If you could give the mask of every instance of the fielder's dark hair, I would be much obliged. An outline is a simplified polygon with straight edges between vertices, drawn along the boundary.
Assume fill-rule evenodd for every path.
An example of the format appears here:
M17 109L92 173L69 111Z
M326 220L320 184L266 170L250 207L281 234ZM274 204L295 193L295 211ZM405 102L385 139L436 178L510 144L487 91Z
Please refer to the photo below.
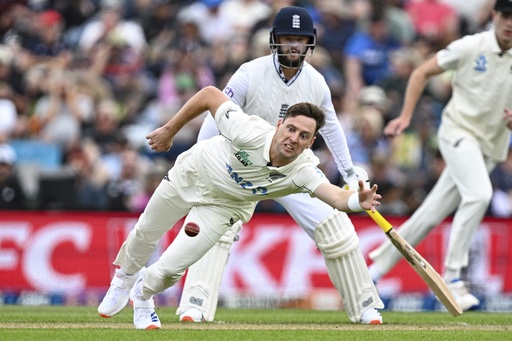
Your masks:
M321 128L325 125L325 121L326 119L325 114L322 109L315 105L311 103L305 102L300 102L289 107L283 119L283 121L290 117L294 117L302 115L314 119L316 122L315 136Z

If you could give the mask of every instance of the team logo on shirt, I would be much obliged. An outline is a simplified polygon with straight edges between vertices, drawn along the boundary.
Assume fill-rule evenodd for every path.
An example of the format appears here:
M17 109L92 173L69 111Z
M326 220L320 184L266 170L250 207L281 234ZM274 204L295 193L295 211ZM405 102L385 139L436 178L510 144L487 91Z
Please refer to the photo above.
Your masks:
M242 150L240 150L234 154L235 156L245 167L250 166L253 164L249 159L249 155L246 151Z
M486 56L482 54L475 60L475 65L474 70L479 72L483 72L487 71L487 66L488 62Z
M271 183L275 181L276 180L281 179L286 177L286 175L278 172L276 171L272 171L266 179L268 181Z

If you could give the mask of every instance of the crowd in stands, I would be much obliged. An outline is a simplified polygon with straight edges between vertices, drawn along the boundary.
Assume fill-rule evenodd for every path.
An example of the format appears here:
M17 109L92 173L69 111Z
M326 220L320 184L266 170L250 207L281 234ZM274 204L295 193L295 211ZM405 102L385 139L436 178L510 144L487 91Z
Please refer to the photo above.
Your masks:
M223 88L230 76L243 62L269 53L269 30L274 15L279 8L292 5L304 6L313 14L317 31L317 46L310 62L324 75L331 89L333 101L347 138L354 163L366 169L383 194L381 213L403 215L412 213L431 189L444 165L436 144L436 129L444 106L450 95L450 73L434 78L424 93L410 129L399 137L391 139L382 135L384 124L399 114L408 78L415 66L458 37L488 29L494 0L461 1L457 0L322 0L312 1L272 0L4 0L0 2L0 209L103 210L141 212L158 183L180 153L194 144L204 115L182 129L169 153L154 153L146 146L145 135L167 121L196 92L207 84ZM492 173L496 191L489 215L512 217L512 152L509 160ZM333 182L342 185L343 181L323 141L319 137L313 148L321 160L321 167ZM260 211L278 212L282 209L272 202L258 205Z

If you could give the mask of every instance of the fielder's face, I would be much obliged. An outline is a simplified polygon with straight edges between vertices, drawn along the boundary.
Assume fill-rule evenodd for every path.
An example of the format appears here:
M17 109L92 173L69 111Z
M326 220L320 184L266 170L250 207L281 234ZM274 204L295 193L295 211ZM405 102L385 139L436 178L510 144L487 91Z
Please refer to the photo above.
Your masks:
M292 67L299 67L304 59L306 55L308 48L308 43L311 38L304 36L291 36L283 35L277 37L278 51L281 65Z
M312 118L301 115L293 117L288 117L284 122L281 118L278 123L276 129L276 133L272 142L271 151L271 160L273 166L283 166L293 161L306 149L312 145L316 137L315 138L316 121Z
M512 12L498 12L493 13L496 34L498 42L500 46L504 51L512 47Z

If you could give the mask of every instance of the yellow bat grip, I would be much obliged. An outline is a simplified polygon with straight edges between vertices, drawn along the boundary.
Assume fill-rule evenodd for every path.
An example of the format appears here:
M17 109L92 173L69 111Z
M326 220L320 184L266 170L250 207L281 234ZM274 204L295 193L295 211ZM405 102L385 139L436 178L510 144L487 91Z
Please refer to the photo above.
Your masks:
M381 228L385 233L389 232L393 227L378 211L373 212L370 210L366 210L366 211L370 216Z

